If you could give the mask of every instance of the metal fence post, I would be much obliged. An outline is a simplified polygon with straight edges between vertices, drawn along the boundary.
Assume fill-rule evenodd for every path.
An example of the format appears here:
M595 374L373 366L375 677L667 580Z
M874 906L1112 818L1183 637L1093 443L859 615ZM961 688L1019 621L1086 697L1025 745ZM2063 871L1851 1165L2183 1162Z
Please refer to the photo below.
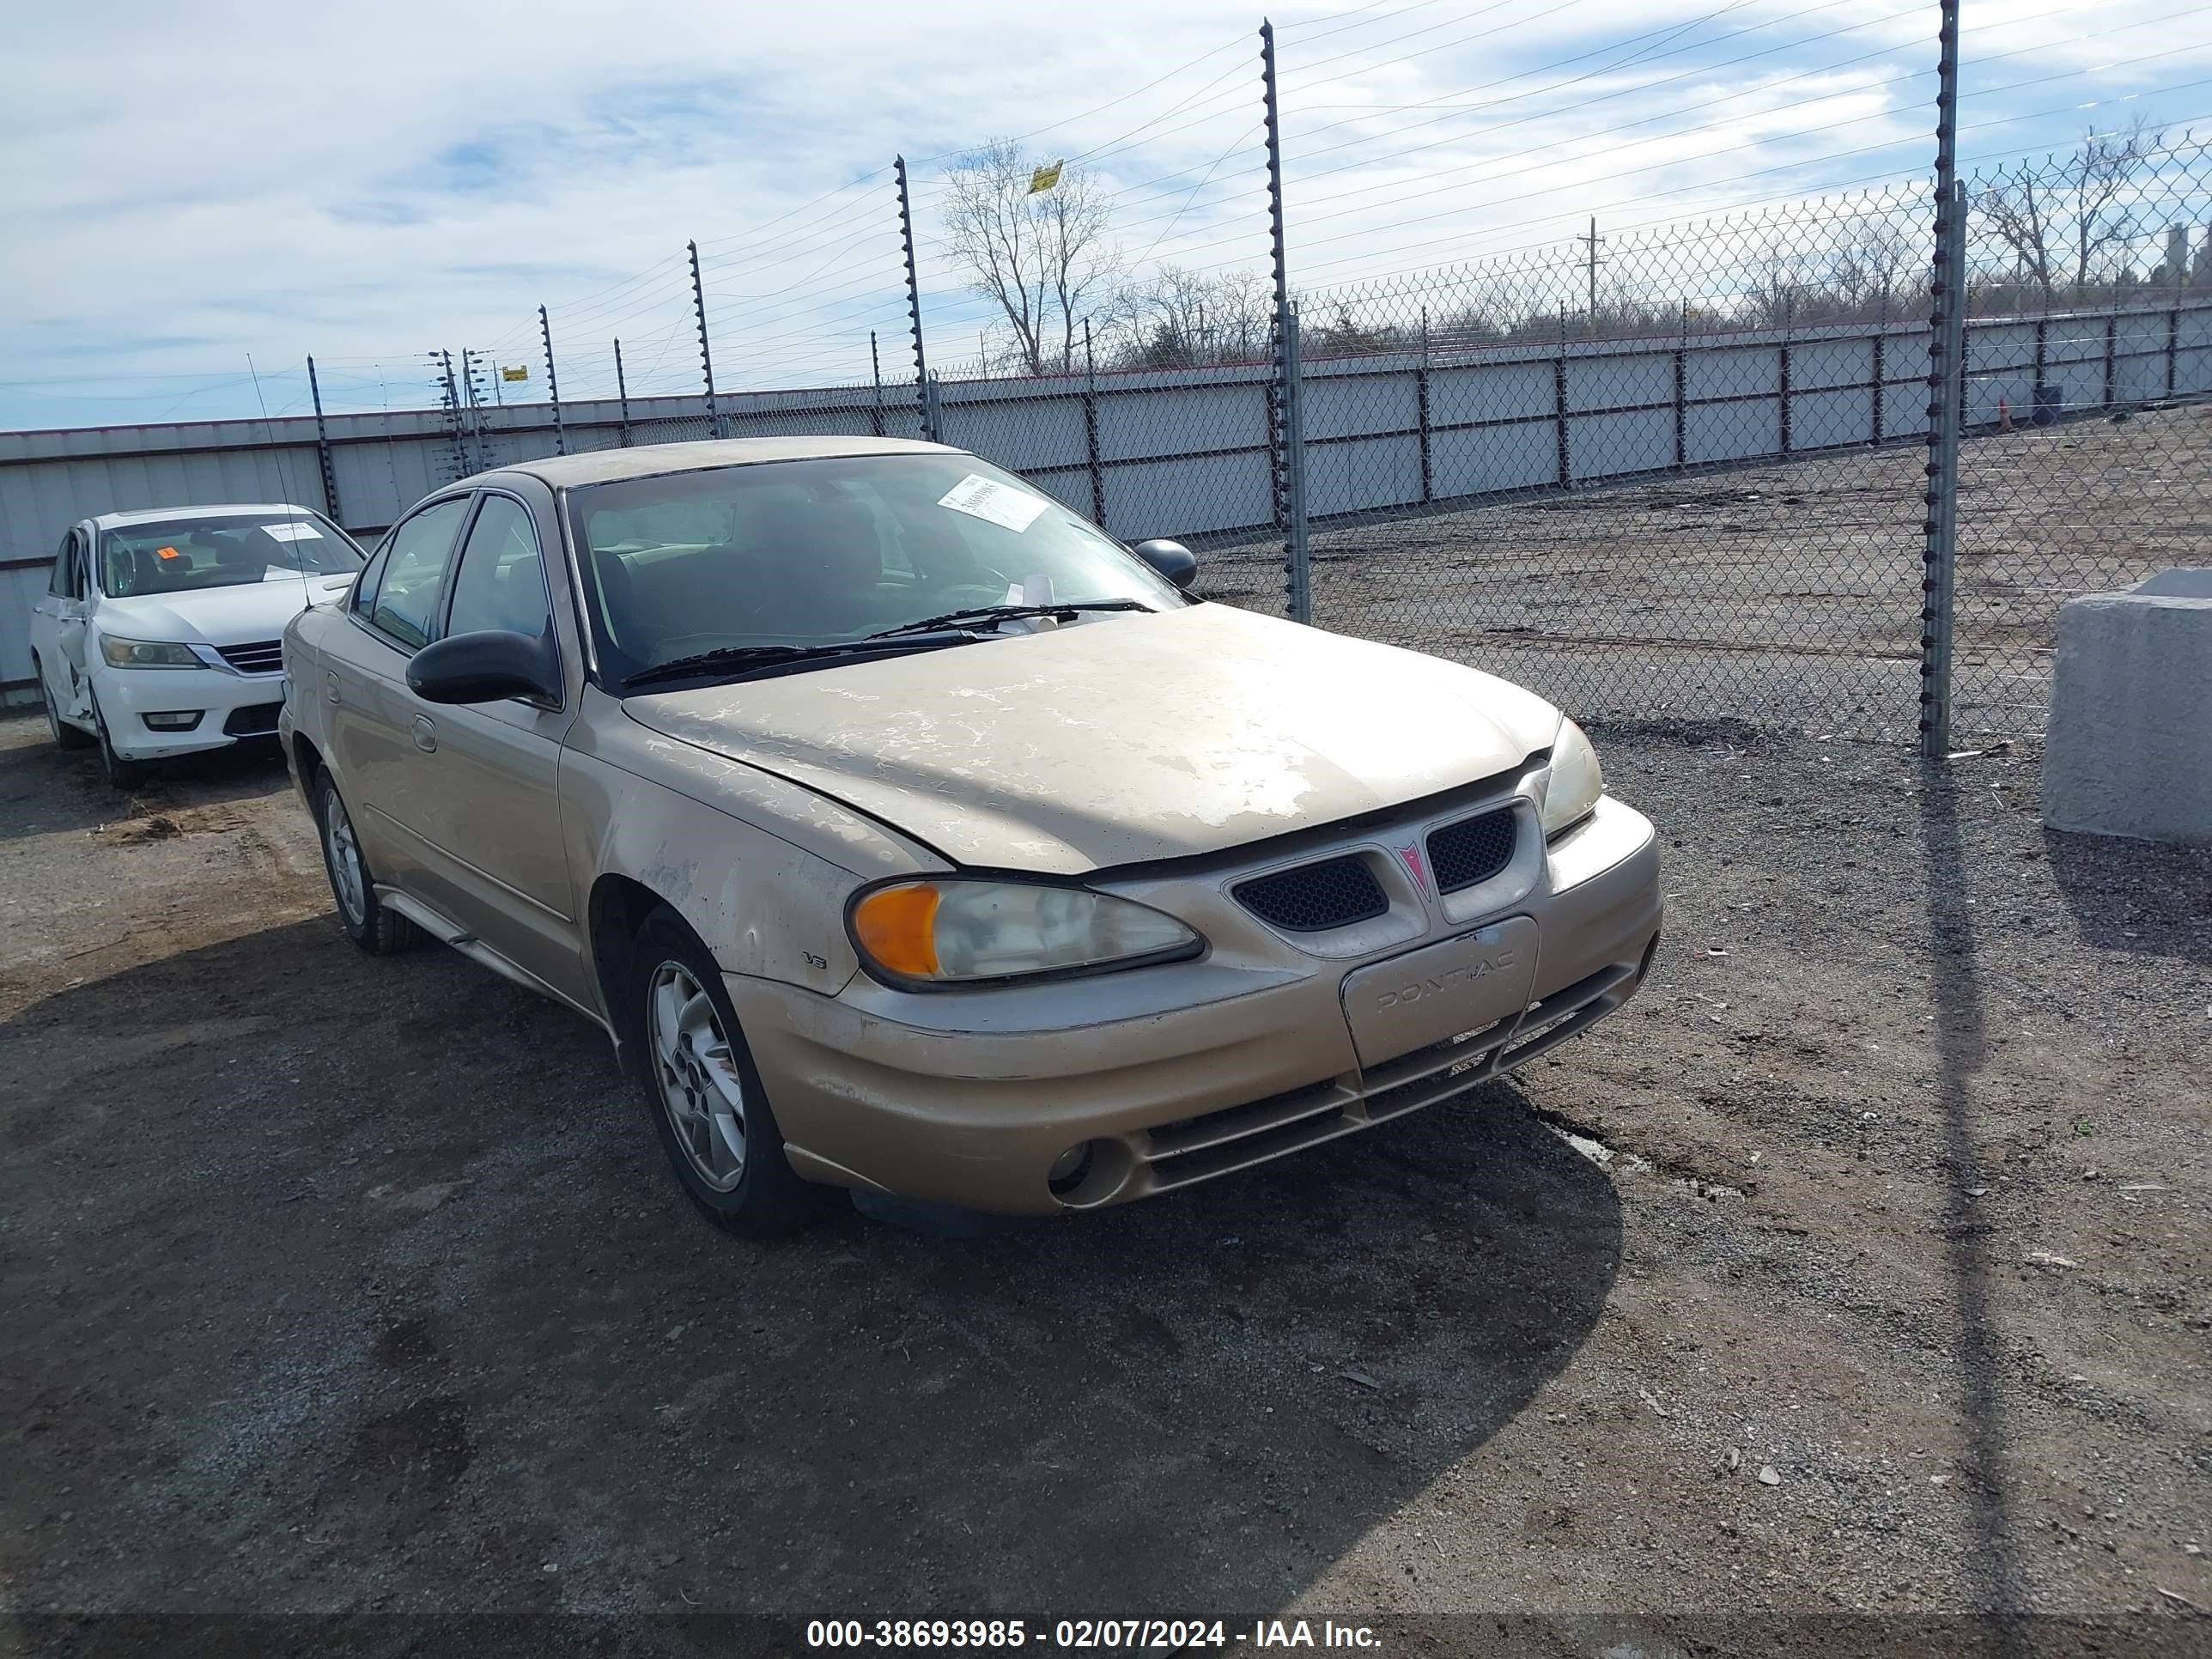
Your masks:
M1300 404L1301 394L1297 318L1288 292L1279 118L1273 36L1271 21L1264 19L1261 29L1263 101L1274 295L1275 383L1272 427L1276 446L1275 466L1280 514L1285 524L1285 597L1292 620L1310 623L1311 613L1304 495L1304 461Z
M326 514L343 527L332 453L329 441L314 360L310 354L307 361L317 434L317 447Z
M1304 480L1300 321L1297 307L1290 307L1285 319L1284 355L1288 396L1285 407L1284 441L1291 460L1286 477L1286 501L1290 522L1285 545L1287 562L1286 595L1291 619L1301 623L1312 622L1310 553Z
M885 436L885 419L879 354L877 331L870 330L872 374L874 394L872 418L872 434L878 437Z
M2176 392L2179 313L2178 292L2175 302L2168 310L2164 363L2165 370L2165 396L2170 399Z
M470 348L463 348L461 379L467 417L467 429L474 442L476 455L476 471L479 472L489 470L489 454L485 441L485 426L475 371L481 356Z
M1106 507L1101 449L1097 377L1091 321L1086 318L1084 326L1086 371L1086 381L1083 401L1086 448L1093 522L1104 527Z
M704 389L704 404L712 434L718 441L726 435L723 420L718 409L697 246L696 240L687 243L694 298L696 323L701 347Z
M632 437L623 362L619 337L612 341L614 362L617 385L619 415L618 447L630 447Z
M930 441L942 441L931 409L933 402L931 378L927 365L920 301L915 238L906 167L902 155L895 157L895 171L912 336L916 369L916 386L924 438Z
M471 472L465 439L461 399L455 380L450 349L441 349L431 356L440 368L441 393L454 481L469 476Z
M549 392L555 428L556 454L565 455L565 429L558 392L553 347L547 308L542 304L539 309L541 330L548 374Z
M1959 452L1963 411L1964 284L1963 238L1965 218L1963 190L1952 180L1940 204L1932 297L1927 478L1921 637L1919 742L1923 757L1940 760L1948 755L1952 718ZM1943 50L1947 64L1955 64L1957 0L1946 0ZM1946 87L1955 87L1955 68L1947 70ZM1947 139L1951 127L1948 114L1941 125Z
M1572 483L1571 460L1566 359L1566 343L1563 336L1558 345L1553 365L1554 398L1555 457L1559 487L1563 489L1571 489ZM1561 325L1564 331L1564 311Z
M1421 313L1420 356L1416 381L1419 427L1420 499L1425 505L1434 500L1432 456L1432 421L1431 395L1431 339L1428 308L1424 307Z
M1918 732L1923 757L1941 760L1948 755L1953 705L1953 657L1959 447L1964 386L1961 371L1965 297L1964 197L1955 175L1960 0L1941 0L1936 130L1935 250L1930 286L1929 458L1924 466L1923 572L1922 587Z
M1791 453L1793 433L1792 415L1792 360L1790 334L1794 327L1794 289L1784 296L1784 334L1779 347L1778 381L1779 400L1779 453L1785 458Z
M2108 408L2114 403L2116 391L2117 331L2117 317L2107 317L2105 323L2102 387L2102 406Z
M1871 346L1871 386L1870 443L1879 447L1887 436L1887 391L1888 383L1887 341L1890 292L1886 281L1881 292L1881 301Z

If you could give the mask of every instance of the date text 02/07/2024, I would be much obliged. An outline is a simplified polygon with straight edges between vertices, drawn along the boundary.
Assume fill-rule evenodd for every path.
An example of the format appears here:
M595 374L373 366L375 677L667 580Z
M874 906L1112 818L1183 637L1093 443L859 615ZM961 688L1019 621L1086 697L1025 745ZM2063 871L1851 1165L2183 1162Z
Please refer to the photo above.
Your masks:
M1019 1649L1032 1645L1070 1650L1184 1650L1191 1648L1240 1645L1258 1649L1326 1648L1372 1650L1381 1645L1370 1626L1297 1619L1257 1620L1248 1629L1231 1629L1222 1620L812 1620L806 1628L806 1644L812 1649Z

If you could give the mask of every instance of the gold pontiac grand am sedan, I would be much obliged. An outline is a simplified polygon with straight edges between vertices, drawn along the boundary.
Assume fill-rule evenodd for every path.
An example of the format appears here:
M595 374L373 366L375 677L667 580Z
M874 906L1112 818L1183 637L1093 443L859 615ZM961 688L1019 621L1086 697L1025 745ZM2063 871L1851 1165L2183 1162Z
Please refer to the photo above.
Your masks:
M1009 1214L1091 1210L1220 1176L1454 1097L1590 1027L1638 989L1660 934L1659 854L1650 823L1609 795L1585 734L1537 696L1470 668L1191 598L1194 556L1172 541L1127 547L1013 476L954 448L892 440L805 437L630 448L520 464L441 489L393 525L344 599L303 611L285 630L287 762L316 820L343 925L363 950L385 954L425 933L599 1023L644 1091L678 1178L710 1218L744 1234L792 1226L834 1188Z

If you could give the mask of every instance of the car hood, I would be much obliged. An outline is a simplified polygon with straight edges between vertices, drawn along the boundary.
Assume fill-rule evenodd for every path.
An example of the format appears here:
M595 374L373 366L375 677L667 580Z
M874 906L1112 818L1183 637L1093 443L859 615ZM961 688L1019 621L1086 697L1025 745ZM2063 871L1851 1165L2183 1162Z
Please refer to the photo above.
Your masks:
M907 831L957 863L1064 875L1224 848L1398 804L1498 774L1553 741L1559 714L1531 693L1483 673L1425 655L1328 633L1213 603L1164 613L1115 617L981 643L745 683L626 698L624 713L659 735L785 776Z
M304 586L298 576L186 592L102 599L94 615L100 633L130 638L222 646L277 640L289 620L309 604L331 604L343 595L354 578L349 573L342 575L309 576Z

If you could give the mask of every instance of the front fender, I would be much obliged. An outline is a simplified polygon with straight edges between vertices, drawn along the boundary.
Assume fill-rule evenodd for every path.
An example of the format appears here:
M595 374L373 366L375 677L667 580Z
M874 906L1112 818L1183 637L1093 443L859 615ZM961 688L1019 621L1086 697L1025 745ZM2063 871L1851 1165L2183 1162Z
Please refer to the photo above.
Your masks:
M842 923L847 898L860 884L884 876L945 869L943 862L857 814L796 784L630 726L611 734L617 748L610 752L604 727L563 752L561 790L571 870L590 872L587 889L612 875L639 884L678 912L707 945L726 973L791 984L830 997L842 992L859 968Z

